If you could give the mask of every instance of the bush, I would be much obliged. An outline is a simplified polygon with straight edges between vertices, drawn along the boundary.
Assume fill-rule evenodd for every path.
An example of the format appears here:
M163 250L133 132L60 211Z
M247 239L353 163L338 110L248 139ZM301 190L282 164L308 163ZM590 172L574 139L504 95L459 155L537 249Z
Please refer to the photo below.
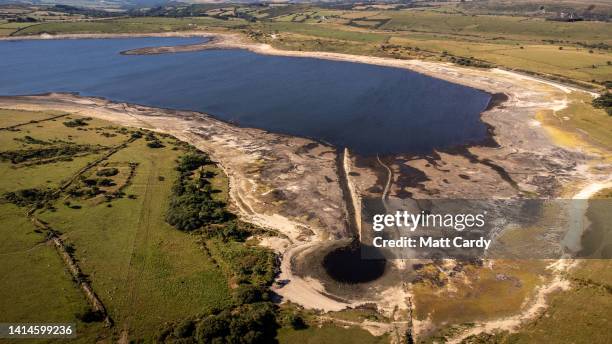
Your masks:
M88 311L81 313L79 313L75 314L75 317L85 323L99 322L104 320L104 318L103 314L99 311L88 310Z
M103 176L108 177L117 175L119 172L120 171L116 168L105 168L98 170L96 173L97 176Z
M177 170L181 172L188 172L193 171L200 167L208 164L211 162L208 155L198 152L193 152L185 155L180 158Z
M291 313L285 317L284 321L287 325L292 327L295 330L300 330L308 328L308 326L305 321L299 314Z
M184 155L179 159L177 170L181 172L172 189L173 193L171 197L169 208L166 215L166 221L178 229L184 231L191 231L199 228L207 224L216 224L224 222L231 218L231 214L226 211L224 203L213 199L211 187L203 180L206 176L200 176L200 179L195 181L190 180L193 171L206 164L210 163L208 156L202 153L197 152ZM238 233L230 230L227 235L233 235Z
M195 329L195 323L191 320L184 320L174 329L173 333L175 337L181 338L185 338L190 337L192 336Z
M606 92L598 97L592 101L592 105L597 108L601 108L605 110L609 114L607 115L612 116L612 93L608 92Z
M79 127L86 126L88 125L87 120L89 119L84 119L79 118L68 121L62 123L67 127Z
M181 194L176 194L172 196L166 217L166 221L178 229L184 231L189 231L197 229L206 224L219 223L226 221L230 215L225 210L225 204L221 202L213 200L211 194L202 191L192 186L184 190Z
M21 206L25 206L37 204L41 204L47 201L55 199L56 197L53 190L49 189L42 190L42 189L31 188L27 189L20 190L13 192L9 192L4 194L4 198L8 201L16 205Z
M112 179L106 178L100 178L99 180L98 178L97 185L100 186L107 187L116 185Z
M263 287L247 284L242 284L235 289L233 293L233 298L237 305L249 304L259 302L265 301L269 301L269 295L267 289Z
M155 140L147 142L147 146L150 148L161 148L166 147L161 143L162 142L158 140Z
M198 343L243 343L247 344L264 343L277 343L276 334L278 327L275 314L275 306L268 302L261 302L259 303L244 305L231 309L227 309L217 314L209 315L203 319L197 324L196 333L196 339Z
M9 151L0 152L0 160L7 161L7 160L14 164L25 162L32 160L37 160L75 156L77 153L90 152L97 150L92 146L88 145L66 144L62 145L58 145L51 147L28 149Z

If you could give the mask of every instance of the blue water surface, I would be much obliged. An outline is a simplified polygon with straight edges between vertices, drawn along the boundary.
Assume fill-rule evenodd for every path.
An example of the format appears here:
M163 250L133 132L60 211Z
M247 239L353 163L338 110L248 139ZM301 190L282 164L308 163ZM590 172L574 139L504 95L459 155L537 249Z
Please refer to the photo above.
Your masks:
M202 40L198 38L131 38L123 39L34 40L0 42L0 95L18 95L51 92L77 92L83 95L104 97L112 100L159 107L200 111L239 125L264 129L273 132L313 138L340 147L347 147L358 154L424 153L436 148L443 149L458 145L481 142L487 137L487 128L480 119L480 113L488 104L491 96L484 92L401 69L363 64L318 59L259 55L245 50L216 50L154 55L121 55L120 51L151 46L189 44Z

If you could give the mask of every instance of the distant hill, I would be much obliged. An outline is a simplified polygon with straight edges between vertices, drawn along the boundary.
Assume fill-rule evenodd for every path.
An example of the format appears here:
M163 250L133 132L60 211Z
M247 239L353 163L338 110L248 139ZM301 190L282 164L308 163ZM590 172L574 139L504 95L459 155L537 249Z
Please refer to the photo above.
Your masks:
M218 3L249 3L268 2L266 3L277 2L308 3L309 2L333 2L333 0L310 1L310 0L254 0L181 0L177 1L165 0L106 0L102 1L98 0L0 0L0 5L7 4L13 4L18 3L23 4L46 5L51 5L60 4L74 6L98 8L111 8L134 7L146 7L166 5L178 2L193 4Z
M164 5L171 3L175 1L161 0L107 0L103 1L95 0L0 0L0 5L11 4L21 4L44 5L57 5L55 4L68 5L78 7L103 8L112 8L135 7L144 7Z

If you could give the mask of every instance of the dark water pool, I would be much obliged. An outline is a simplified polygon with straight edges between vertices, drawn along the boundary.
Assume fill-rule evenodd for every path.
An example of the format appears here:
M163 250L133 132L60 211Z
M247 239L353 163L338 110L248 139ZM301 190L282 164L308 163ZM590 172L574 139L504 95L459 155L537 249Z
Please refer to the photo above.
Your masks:
M337 248L327 254L324 258L322 264L327 274L334 280L338 282L351 284L360 283L364 283L374 281L381 277L385 272L387 265L386 260L362 259L361 253L361 249L358 242L354 242L349 245Z
M158 107L193 110L209 113L218 118L244 126L260 128L275 132L313 138L366 155L407 152L422 153L433 149L483 141L488 136L486 126L480 121L479 114L488 104L490 96L486 93L405 70L371 65L306 58L265 56L241 50L220 50L143 56L119 55L120 51L148 46L187 44L200 41L196 38L131 38L127 39L105 39L6 41L0 42L0 95L34 94L54 91L71 92Z

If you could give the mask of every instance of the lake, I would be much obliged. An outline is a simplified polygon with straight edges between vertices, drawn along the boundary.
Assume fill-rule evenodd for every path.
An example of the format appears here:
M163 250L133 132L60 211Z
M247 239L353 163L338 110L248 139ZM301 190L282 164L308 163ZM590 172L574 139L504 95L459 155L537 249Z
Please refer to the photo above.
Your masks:
M77 92L82 95L104 97L112 100L158 107L199 111L241 126L258 128L273 132L311 138L364 155L406 153L426 153L435 148L442 149L459 145L483 142L488 136L487 128L479 117L490 101L490 95L481 91L397 68L319 59L260 55L244 50L213 50L155 55L120 55L121 51L142 47L185 44L200 42L202 38L122 38L116 39L41 40L0 41L0 95L20 95L50 92Z

